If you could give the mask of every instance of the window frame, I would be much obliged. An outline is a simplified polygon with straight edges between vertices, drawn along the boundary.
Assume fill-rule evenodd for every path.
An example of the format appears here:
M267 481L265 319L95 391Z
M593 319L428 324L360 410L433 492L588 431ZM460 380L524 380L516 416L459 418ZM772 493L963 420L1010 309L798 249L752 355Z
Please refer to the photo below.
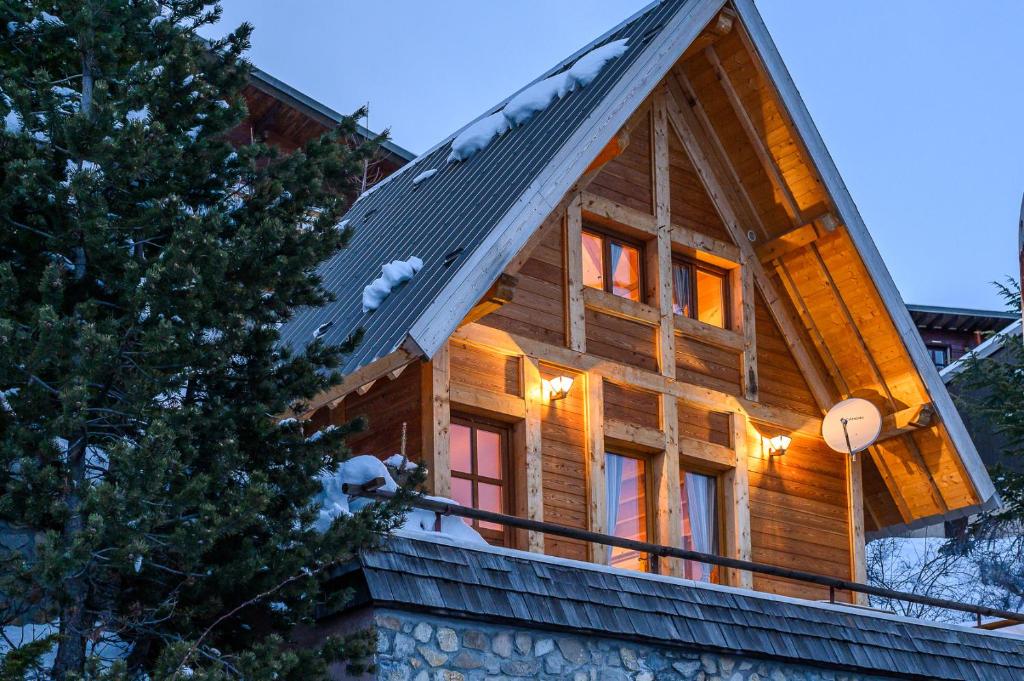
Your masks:
M582 249L582 237L587 234L600 238L602 246L602 275L604 285L602 289L587 285L586 286L632 302L645 303L647 298L646 279L645 245L643 241L625 236L620 233L595 225L590 222L584 222L581 229L581 241L577 246ZM613 285L611 267L611 245L614 241L618 245L636 249L638 256L638 283L639 299L634 301L630 298L613 293Z
M945 343L929 342L927 345L929 356L935 366L939 369L943 369L951 364L951 346ZM944 358L944 363L941 365L935 362L935 356L933 353L937 351L942 351Z
M643 462L644 526L644 537L641 541L650 543L654 532L655 522L652 494L653 490L652 461L653 457L642 453L620 448L605 446L605 456L614 455ZM638 551L639 561L643 566L643 572L651 572L652 562L650 554ZM614 533L615 528L606 528L606 533L612 536L619 536ZM607 479L605 483L607 491ZM612 547L613 551L618 547ZM609 560L609 566L613 561ZM605 500L607 504L607 495Z
M449 462L449 474L452 479L461 479L471 481L472 508L480 508L479 504L478 483L497 485L502 491L502 508L499 512L510 515L514 505L514 495L511 460L512 456L511 445L512 440L509 424L470 414L453 412L450 417L450 424L470 428L470 474L455 470ZM478 474L478 465L476 431L481 430L499 434L499 465L502 476L501 480ZM505 526L500 530L480 527L480 521L476 519L463 519L470 521L470 526L479 533L489 543L506 547L512 547L513 535L512 528Z
M686 265L689 269L689 288L690 298L689 302L690 316L674 312L676 316L684 317L725 330L733 330L731 278L736 269L727 269L690 257L673 252L672 256L670 277L672 282L673 292L673 306L675 302L675 278L674 273L677 265ZM723 314L725 324L721 327L700 321L697 303L697 269L722 278L723 286Z

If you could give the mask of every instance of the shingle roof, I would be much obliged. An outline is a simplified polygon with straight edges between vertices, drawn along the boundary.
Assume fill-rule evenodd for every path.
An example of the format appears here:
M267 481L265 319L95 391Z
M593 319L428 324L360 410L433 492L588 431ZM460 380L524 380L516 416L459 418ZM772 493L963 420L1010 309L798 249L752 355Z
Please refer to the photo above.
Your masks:
M583 125L594 125L592 118L611 93L620 92L624 77L637 82L636 68L651 60L655 44L663 52L665 39L675 35L683 17L694 24L692 32L671 48L681 51L720 3L707 0L666 0L653 4L541 76L538 80L567 68L581 55L612 40L629 39L629 48L623 56L608 63L593 82L554 103L525 124L499 137L488 147L463 163L446 163L452 136L379 184L357 201L346 217L355 232L349 246L322 265L319 271L326 289L335 295L337 300L320 308L300 310L281 330L283 343L297 349L308 345L319 326L330 322L324 341L337 344L359 327L365 330L364 341L341 368L346 373L400 347L412 328L464 267L479 268L479 250L490 250L492 281L517 251L511 241L497 246L487 241L496 225L523 201L543 171ZM361 312L361 289L378 276L383 263L412 256L420 257L426 264L413 280L394 291L374 313ZM657 72L638 80L644 97L662 75ZM585 151L591 160L621 123L615 123L615 128ZM432 178L414 186L413 178L427 169L439 169ZM484 113L488 115L503 108L504 101ZM632 113L615 111L617 119ZM547 215L536 215L536 225Z
M1014 681L1024 678L1024 640L995 633L736 589L543 557L503 549L467 547L393 536L382 549L361 554L358 567L370 601L377 606L433 611L439 614L555 629L565 629L663 644L698 648L912 678L958 681Z

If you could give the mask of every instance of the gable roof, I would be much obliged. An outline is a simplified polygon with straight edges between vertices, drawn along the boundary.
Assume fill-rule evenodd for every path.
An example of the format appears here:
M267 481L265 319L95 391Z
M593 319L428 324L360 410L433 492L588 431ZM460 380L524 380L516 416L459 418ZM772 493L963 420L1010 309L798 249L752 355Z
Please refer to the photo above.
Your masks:
M917 679L958 681L1019 679L1024 672L1024 645L1020 638L962 626L933 623L866 609L807 601L654 574L624 570L495 547L454 545L440 539L422 540L393 535L380 550L362 552L347 574L363 580L358 591L371 605L487 621L507 623L672 646L773 659L792 663Z
M323 324L330 324L323 336L326 343L339 343L360 327L365 331L364 340L340 369L345 374L393 351L411 339L413 347L427 357L432 356L602 148L721 6L721 0L665 0L651 5L564 60L534 82L564 70L586 52L615 40L628 39L626 54L608 63L593 82L552 104L523 125L507 132L466 162L447 164L451 141L460 130L503 108L509 97L368 191L357 201L345 218L355 231L348 247L324 263L319 270L324 285L337 299L321 308L302 310L281 329L282 341L293 348L303 348ZM412 256L420 257L425 265L412 281L395 290L375 312L361 312L361 291L379 275L383 263ZM439 171L430 179L414 185L414 177L430 168Z
M939 373L943 381L948 384L958 375L967 369L971 358L983 359L991 357L1000 351L1006 344L1015 341L1019 343L1022 335L1022 320L1018 319L995 334L960 358L943 368Z
M355 232L349 247L328 260L319 270L325 286L337 299L318 309L302 310L281 329L283 343L302 349L319 329L327 343L339 343L359 327L365 330L364 340L340 369L348 374L401 348L411 356L432 357L597 156L725 4L723 0L666 0L654 3L534 80L538 81L569 67L584 53L615 40L628 40L627 53L608 63L593 82L550 105L525 124L510 130L466 162L446 163L454 134L364 194L345 217ZM732 1L751 44L750 49L774 90L779 104L848 235L893 330L885 339L886 349L902 344L902 362L920 378L922 399L931 400L951 446L943 438L940 447L956 451L938 463L952 466L953 477L970 484L957 486L958 497L948 504L943 499L919 512L900 513L906 525L972 513L999 503L992 482L927 352L914 323L752 1ZM419 256L426 265L411 281L395 289L376 312L361 312L361 289L378 276L384 262ZM917 451L911 463L927 477L937 474ZM464 129L503 108L511 97L489 109ZM438 173L419 184L414 179L428 169ZM899 451L885 455L900 466ZM937 489L934 478L925 481Z

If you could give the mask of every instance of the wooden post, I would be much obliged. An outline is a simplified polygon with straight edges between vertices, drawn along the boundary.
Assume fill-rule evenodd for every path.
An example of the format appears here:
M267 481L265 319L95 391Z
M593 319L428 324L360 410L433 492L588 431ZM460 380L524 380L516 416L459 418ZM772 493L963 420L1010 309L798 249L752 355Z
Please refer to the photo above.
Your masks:
M601 375L594 372L587 372L586 377L587 397L586 402L586 429L588 434L586 475L589 500L588 516L590 529L595 532L607 533L613 528L607 528L606 475L606 461L604 439L604 414L603 379ZM607 564L607 551L603 545L591 544L591 562Z
M743 350L741 356L741 381L745 397L750 400L758 401L758 369L756 336L754 275L749 263L750 255L745 251L741 253L740 268L731 273L732 291L732 316L736 331L743 335Z
M523 422L524 439L522 451L524 455L524 478L520 494L524 500L525 518L543 522L542 423L541 418L543 402L543 385L538 362L534 357L524 356L522 360L524 393L526 408L525 418ZM526 550L538 553L544 553L544 533L531 531L527 533Z
M682 547L681 526L682 509L681 500L677 403L675 397L669 394L661 394L659 397L662 427L664 438L663 452L652 458L653 477L655 496L656 543L674 547ZM664 574L682 577L683 571L682 561L674 558L665 558L660 561L660 571Z
M736 451L736 466L723 476L724 498L724 508L726 555L732 558L751 561L751 538L747 460L749 449L748 442L750 426L747 417L743 414L734 412L730 415L733 444ZM747 571L729 570L728 583L741 588L753 588L752 574Z
M863 456L854 457L846 456L847 497L849 518L851 573L851 580L860 583L867 583L865 547L864 515L862 473L862 462ZM851 593L853 602L860 605L868 605L867 595L859 592Z
M668 127L665 89L663 88L656 93L652 108L651 142L652 154L653 199L657 232L654 248L646 248L648 263L647 271L648 303L659 310L659 324L657 336L657 352L660 374L670 377L675 377L675 334L674 325L671 241L670 180Z
M423 365L424 369L421 382L424 461L429 469L427 485L434 496L451 497L450 466L450 377L449 346L446 342L438 351L430 362Z
M585 306L583 297L582 264L582 195L577 193L568 204L566 210L564 247L566 262L566 336L568 348L578 352L586 352Z

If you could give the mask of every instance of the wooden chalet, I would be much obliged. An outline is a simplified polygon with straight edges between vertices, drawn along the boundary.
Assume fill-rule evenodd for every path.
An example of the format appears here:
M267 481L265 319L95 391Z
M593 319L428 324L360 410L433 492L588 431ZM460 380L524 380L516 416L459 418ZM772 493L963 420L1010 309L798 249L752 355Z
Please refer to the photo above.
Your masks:
M386 457L398 451L405 433L407 454L429 468L428 489L460 504L568 527L865 582L865 536L972 514L998 503L993 487L913 322L752 1L667 0L653 4L537 78L559 74L595 48L624 39L629 47L589 84L557 100L465 161L448 162L455 133L362 195L346 218L355 230L351 245L323 266L320 275L336 301L301 313L282 329L284 342L299 349L317 336L334 343L363 328L364 340L348 359L343 382L308 405L311 430L364 415L369 429L349 440L354 453ZM815 601L829 596L828 587L672 559L652 565L643 554L477 520L473 524L491 544L558 561L565 559L728 586ZM821 418L835 402L853 395L872 401L885 417L882 435L866 454L851 458L824 445ZM360 295L386 262L421 257L424 268L371 312L361 310ZM973 678L938 668L921 672L921 678ZM412 597L381 587L392 604ZM470 126L503 109L511 97L488 110Z

